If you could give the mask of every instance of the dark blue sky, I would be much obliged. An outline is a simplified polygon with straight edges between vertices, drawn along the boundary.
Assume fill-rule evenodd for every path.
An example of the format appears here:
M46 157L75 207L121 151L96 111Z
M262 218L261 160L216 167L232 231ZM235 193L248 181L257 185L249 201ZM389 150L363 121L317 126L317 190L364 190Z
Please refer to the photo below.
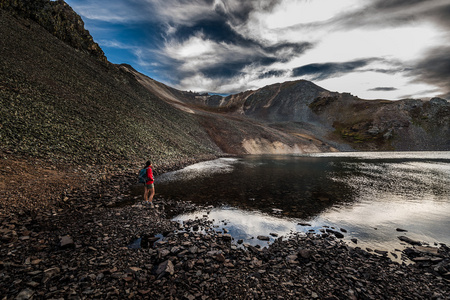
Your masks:
M104 51L109 61L116 63L127 63L148 76L179 89L223 93L235 93L277 82L300 79L311 80L328 90L351 93L362 98L372 99L377 98L390 99L450 96L450 2L446 0L269 0L262 1L213 0L66 0L83 19L86 27Z

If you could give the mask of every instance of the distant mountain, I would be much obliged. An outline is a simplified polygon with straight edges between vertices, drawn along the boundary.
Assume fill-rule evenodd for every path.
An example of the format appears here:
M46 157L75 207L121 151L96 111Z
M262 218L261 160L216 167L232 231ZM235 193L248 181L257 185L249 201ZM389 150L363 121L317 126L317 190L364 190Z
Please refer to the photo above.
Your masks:
M266 126L293 135L305 135L313 137L334 148L343 151L362 150L371 151L386 150L405 151L434 150L450 150L450 104L446 99L435 98L428 100L407 99L398 101L378 100L364 100L347 93L330 92L308 81L300 80L270 85L254 91L249 91L221 98L215 95L213 104L208 96L197 97L195 101L185 99L186 103L207 107L230 115L244 117L261 122Z
M225 98L217 95L208 95L182 91L172 88L154 80L138 72L128 65L121 65L122 69L129 72L152 94L165 101L174 107L192 115L201 123L211 138L223 152L233 154L254 154L271 153L275 154L332 151L337 151L333 146L315 137L305 130L297 130L291 131L268 125L264 119L251 118L241 112L243 104L246 100L246 96L253 92L247 92Z

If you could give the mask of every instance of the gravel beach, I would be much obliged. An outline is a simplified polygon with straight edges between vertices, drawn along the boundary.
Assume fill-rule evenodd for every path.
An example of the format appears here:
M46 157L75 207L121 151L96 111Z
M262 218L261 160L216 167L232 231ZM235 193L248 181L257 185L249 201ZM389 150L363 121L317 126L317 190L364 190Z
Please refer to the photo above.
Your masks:
M181 201L177 202L156 197L155 208L146 206L129 194L130 186L135 183L135 173L119 172L106 179L108 184L99 179L64 194L63 199L41 208L27 209L2 206L0 226L1 239L0 260L0 293L4 299L77 299L107 298L190 299L435 299L449 299L450 267L450 250L444 244L437 247L410 246L402 254L410 258L412 263L402 264L392 261L381 253L369 252L354 245L347 245L331 232L308 234L297 232L285 237L278 237L274 243L264 248L243 244L216 228L205 218L177 223L166 216L198 209L194 204Z

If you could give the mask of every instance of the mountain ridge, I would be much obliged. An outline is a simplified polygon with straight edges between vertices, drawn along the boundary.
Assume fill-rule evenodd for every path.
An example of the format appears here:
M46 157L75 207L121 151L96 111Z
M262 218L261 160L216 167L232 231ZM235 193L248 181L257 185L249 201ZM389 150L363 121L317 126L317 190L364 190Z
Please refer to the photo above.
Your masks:
M14 153L34 153L38 155L55 155L61 159L72 153L101 162L103 158L125 159L141 157L151 153L158 158L170 153L173 157L207 153L255 154L270 153L295 153L329 151L378 150L450 150L448 121L449 105L446 100L435 99L431 101L411 100L392 102L385 100L363 100L346 93L330 92L309 81L301 80L278 83L228 96L210 95L177 90L136 71L132 66L110 64L99 47L99 52L89 52L98 46L84 27L81 18L63 1L38 0L32 4L14 0L2 0L1 5L3 35L11 40L4 39L2 47L6 59L3 63L1 76L5 79L2 98L5 104L1 111L6 121L0 131L5 142L2 150ZM24 117L40 112L36 117L44 123L33 126L24 125ZM41 124L54 125L71 133L72 139L58 133L56 139L50 127ZM144 143L152 145L142 154L137 154ZM142 129L150 125L148 119L152 119L153 130L162 134ZM22 104L8 109L7 104L16 103L19 98ZM39 28L43 28L55 38L48 38ZM76 42L79 35L89 43ZM44 107L52 107L52 113L42 111ZM25 138L25 132L33 133L31 139ZM96 124L95 117L102 119L103 124ZM29 42L25 42L30 34L36 35ZM59 44L57 40L65 42L66 48ZM77 119L73 115L81 115L84 119ZM187 122L181 127L179 120ZM137 110L142 104L145 109ZM110 106L118 106L116 111ZM64 124L63 119L71 121ZM42 13L47 10L54 13Z

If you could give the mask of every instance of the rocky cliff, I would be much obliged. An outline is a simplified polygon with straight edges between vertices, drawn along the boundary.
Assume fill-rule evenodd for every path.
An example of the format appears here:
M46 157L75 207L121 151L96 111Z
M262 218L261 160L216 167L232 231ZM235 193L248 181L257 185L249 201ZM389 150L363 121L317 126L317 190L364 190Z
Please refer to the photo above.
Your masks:
M333 127L334 131L330 132L329 137L341 143L346 143L358 150L407 150L411 151L430 150L450 150L450 103L443 99L435 98L428 101L409 99L397 101L375 100L362 100L347 94L339 94L332 96L316 98L309 106L314 113L319 117L322 123Z
M43 0L0 0L0 8L15 16L34 21L56 37L76 49L81 51L86 52L104 62L108 62L103 51L98 44L94 42L92 37L89 32L84 27L84 23L79 15L73 11L71 7L62 0L55 1ZM26 22L21 22L26 26L32 26Z

